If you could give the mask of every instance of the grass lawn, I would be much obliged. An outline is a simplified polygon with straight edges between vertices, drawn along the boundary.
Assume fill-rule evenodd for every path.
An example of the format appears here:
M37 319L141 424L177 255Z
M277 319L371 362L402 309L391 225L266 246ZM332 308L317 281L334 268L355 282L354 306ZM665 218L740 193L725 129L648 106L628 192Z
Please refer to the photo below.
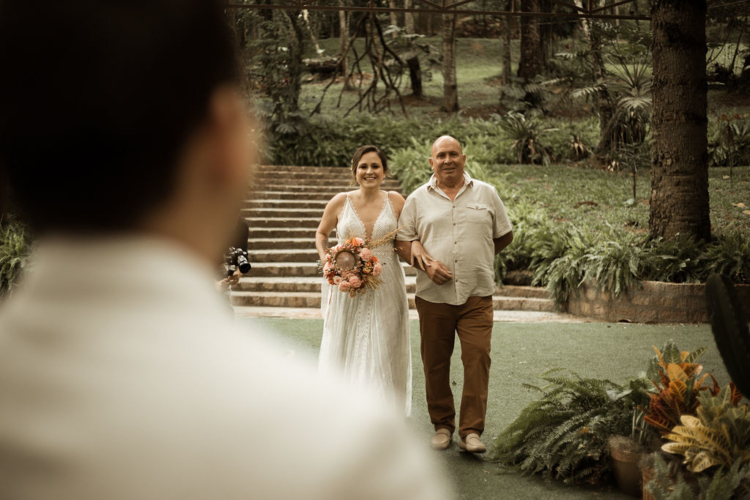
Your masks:
M547 167L535 165L503 165L494 167L498 178L497 186L501 196L512 213L514 203L525 202L540 206L552 217L561 222L569 220L579 227L600 228L610 225L618 229L647 234L649 213L650 171L641 172L637 177L637 202L630 207L623 204L632 197L632 175L626 172L610 173L601 170L585 169L576 166L554 165ZM744 213L750 209L750 167L736 167L733 173L733 182L729 182L729 168L709 168L709 187L711 224L713 233L720 234L730 227L742 230L750 237L750 214Z
M668 340L673 339L680 348L692 350L701 346L709 346L708 352L701 358L705 371L713 373L723 386L729 381L708 325L643 325L596 323L571 324L551 323L517 324L496 322L494 329L489 399L484 440L487 445L536 396L521 387L522 383L538 383L538 375L554 366L573 370L585 377L607 378L620 383L644 371L648 360L653 355L652 344L660 348ZM575 487L556 482L548 483L538 477L524 477L512 472L501 472L496 464L485 462L481 456L459 453L456 440L449 450L436 453L453 481L459 500L505 499L509 500L570 499L588 498L605 499L630 499L614 487ZM323 324L322 320L270 319L237 319L250 332L256 324L273 333L289 349L300 355L317 356ZM411 321L413 369L413 406L411 424L426 442L431 437L432 431L426 407L422 366L419 354L419 337L418 322ZM458 399L463 384L459 342L457 342L452 364L454 395Z

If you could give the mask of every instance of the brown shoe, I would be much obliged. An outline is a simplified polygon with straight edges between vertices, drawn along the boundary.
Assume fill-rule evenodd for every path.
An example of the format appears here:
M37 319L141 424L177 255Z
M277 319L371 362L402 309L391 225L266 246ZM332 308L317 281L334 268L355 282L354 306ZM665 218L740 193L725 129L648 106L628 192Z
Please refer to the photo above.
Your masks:
M486 452L486 448L480 439L479 435L475 433L469 433L464 440L462 437L459 442L459 448L464 451L467 451L473 453L482 453Z
M448 429L442 428L437 430L431 440L431 447L436 450L443 450L447 449L450 445L452 440L452 433Z

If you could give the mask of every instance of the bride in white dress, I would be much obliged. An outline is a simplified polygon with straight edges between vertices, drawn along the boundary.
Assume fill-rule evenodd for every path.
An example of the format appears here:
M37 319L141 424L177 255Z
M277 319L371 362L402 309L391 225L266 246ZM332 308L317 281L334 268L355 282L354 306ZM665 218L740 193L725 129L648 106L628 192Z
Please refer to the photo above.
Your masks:
M319 357L319 371L334 372L351 383L371 387L383 400L395 403L408 417L411 409L411 387L412 383L408 312L404 273L394 249L393 241L372 249L383 265L381 277L383 282L378 288L353 297L324 281L322 292L324 328ZM359 190L336 194L327 205L316 234L316 249L324 263L330 233L335 228L339 243L353 237L374 240L380 239L397 229L397 221L404 204L404 198L399 193L381 191L380 187L388 170L386 157L377 146L362 146L354 153L351 167L353 179L359 186Z

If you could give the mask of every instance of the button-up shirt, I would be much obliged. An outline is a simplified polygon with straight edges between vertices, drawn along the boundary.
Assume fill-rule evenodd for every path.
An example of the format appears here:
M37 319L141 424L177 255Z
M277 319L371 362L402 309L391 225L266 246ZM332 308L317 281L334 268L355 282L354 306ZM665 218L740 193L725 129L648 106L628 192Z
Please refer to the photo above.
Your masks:
M401 241L420 241L428 254L445 265L454 278L440 286L430 280L426 273L419 271L417 275L417 296L429 302L462 305L472 296L491 296L495 291L494 268L494 240L512 231L512 227L503 203L494 187L486 183L473 179L464 171L464 184L453 201L438 187L435 175L425 184L408 196L400 217L397 239Z

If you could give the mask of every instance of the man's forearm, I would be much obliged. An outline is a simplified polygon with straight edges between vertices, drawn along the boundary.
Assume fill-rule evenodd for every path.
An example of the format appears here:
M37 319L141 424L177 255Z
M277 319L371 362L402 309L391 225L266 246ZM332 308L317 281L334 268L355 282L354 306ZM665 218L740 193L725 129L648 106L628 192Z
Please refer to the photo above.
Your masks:
M394 247L397 254L407 263L411 263L411 241L402 241L396 240Z

